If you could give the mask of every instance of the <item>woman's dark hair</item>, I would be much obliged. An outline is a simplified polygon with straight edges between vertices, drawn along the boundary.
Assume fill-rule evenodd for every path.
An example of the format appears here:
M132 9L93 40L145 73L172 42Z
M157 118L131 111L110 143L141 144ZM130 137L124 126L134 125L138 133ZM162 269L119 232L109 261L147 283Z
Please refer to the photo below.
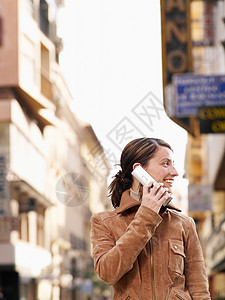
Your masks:
M114 177L114 179L109 186L109 190L112 204L114 208L119 207L122 194L127 189L131 188L133 181L131 173L133 170L133 165L136 163L140 163L143 167L147 165L149 159L153 158L154 155L159 146L163 146L168 148L172 150L171 146L163 140L154 138L139 138L134 140L133 140L126 145L123 150L121 155L120 162L121 169Z

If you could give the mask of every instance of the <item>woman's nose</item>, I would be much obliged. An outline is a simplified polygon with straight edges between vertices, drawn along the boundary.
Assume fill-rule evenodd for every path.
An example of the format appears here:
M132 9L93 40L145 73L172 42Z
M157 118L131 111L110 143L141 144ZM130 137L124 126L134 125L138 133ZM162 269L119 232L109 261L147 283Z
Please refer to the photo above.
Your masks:
M172 168L170 172L173 176L178 176L178 173L175 167L176 166L172 166Z

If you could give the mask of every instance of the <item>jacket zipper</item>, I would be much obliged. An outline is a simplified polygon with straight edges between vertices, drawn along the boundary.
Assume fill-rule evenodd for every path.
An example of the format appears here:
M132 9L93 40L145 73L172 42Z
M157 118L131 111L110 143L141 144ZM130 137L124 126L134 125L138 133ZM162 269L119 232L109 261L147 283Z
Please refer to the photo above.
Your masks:
M155 300L155 295L154 280L154 269L153 254L153 245L151 239L150 241L150 255L151 265L151 269L152 285L152 292L153 300Z

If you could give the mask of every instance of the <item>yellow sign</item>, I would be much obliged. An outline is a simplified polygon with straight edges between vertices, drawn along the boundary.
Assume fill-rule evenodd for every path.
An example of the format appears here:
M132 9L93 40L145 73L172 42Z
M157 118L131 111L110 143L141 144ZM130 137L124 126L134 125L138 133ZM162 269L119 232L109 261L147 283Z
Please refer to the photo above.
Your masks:
M203 133L225 133L225 108L224 106L222 107L200 107L198 110L198 116L200 123L200 132Z

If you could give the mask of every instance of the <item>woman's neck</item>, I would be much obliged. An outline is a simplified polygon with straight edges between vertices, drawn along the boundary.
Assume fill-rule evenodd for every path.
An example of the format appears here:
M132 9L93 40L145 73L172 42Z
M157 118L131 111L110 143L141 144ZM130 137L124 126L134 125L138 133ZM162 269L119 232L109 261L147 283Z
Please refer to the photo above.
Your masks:
M132 187L131 187L134 192L138 193L139 191L139 187L140 183L135 179L132 184Z
M138 201L139 201L139 193L135 191L131 188L130 189L130 196L134 199Z

